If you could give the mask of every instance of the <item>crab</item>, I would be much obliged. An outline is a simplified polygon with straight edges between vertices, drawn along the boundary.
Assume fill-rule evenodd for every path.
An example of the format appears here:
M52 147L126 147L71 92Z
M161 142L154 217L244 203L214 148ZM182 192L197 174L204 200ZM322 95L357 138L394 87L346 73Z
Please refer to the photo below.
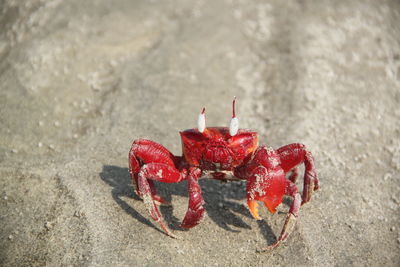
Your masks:
M198 117L198 127L180 132L183 156L175 156L163 146L153 141L145 139L139 139L134 141L129 153L129 169L135 189L135 193L143 200L151 216L160 226L169 237L177 238L167 226L158 208L159 205L171 205L158 194L153 181L169 183L176 183L186 180L189 194L188 209L180 226L184 228L191 228L199 224L205 212L201 189L198 182L200 178L205 177L226 181L231 180L246 180L247 205L251 214L256 220L261 220L258 210L258 202L262 202L271 213L275 213L277 207L282 201L284 196L288 196L293 199L279 238L273 244L263 248L259 251L266 251L277 246L288 238L293 229L299 214L300 206L310 201L312 193L319 188L319 184L312 154L303 144L297 143L289 144L275 150L264 145L259 146L257 132L246 129L239 129L239 121L235 113L236 97L232 103L232 116L229 127L206 127L205 109L204 107ZM299 173L298 168L299 164L304 164L304 180L302 195L295 184Z

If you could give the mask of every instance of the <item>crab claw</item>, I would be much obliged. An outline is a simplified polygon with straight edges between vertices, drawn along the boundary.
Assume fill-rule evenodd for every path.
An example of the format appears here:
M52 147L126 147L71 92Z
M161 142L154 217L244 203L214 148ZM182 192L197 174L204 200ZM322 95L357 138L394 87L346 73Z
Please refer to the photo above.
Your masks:
M264 198L256 198L256 200L261 201L263 202L265 206L270 212L274 214L276 212L276 208L282 201L282 200L278 198L274 199ZM253 200L247 200L247 202L250 212L255 219L257 220L261 220L263 219L259 216L258 205L257 201Z
M262 219L259 215L258 207L258 203L256 201L252 200L248 200L247 202L249 209L250 212L253 217L257 220L262 220Z
M249 179L247 185L247 202L250 212L255 219L261 220L258 210L258 203L255 201L262 201L268 210L272 213L276 213L276 208L282 201L283 196L285 192L286 180L283 171L279 170L268 172L266 168L261 165L254 170L252 175Z

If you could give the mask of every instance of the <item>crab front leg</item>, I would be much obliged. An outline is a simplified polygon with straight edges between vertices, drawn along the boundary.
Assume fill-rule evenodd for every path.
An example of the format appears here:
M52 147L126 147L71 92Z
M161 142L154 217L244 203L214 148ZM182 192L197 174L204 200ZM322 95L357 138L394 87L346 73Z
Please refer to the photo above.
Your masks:
M136 192L143 200L152 218L158 222L167 235L176 238L176 237L168 228L165 223L161 214L158 209L156 204L167 202L156 194L155 188L153 184L153 180L169 183L173 183L178 182L186 178L186 170L180 172L176 166L179 158L175 157L164 147L159 144L149 140L140 139L133 142L129 155L129 168L132 178L132 179L136 186Z
M202 197L202 192L200 187L198 183L198 180L203 172L199 168L195 167L190 167L187 178L188 184L189 200L188 209L184 218L181 224L181 227L186 228L191 228L199 224L200 220L203 218L205 210L203 206L205 202Z

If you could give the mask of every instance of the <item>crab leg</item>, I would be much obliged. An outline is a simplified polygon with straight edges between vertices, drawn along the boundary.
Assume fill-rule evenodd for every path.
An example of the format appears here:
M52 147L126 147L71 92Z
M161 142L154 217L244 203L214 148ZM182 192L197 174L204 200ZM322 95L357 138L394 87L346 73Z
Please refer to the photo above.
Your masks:
M169 230L164 221L161 214L160 213L152 198L151 189L148 182L146 178L142 176L139 176L138 181L138 185L139 191L142 196L144 202L152 218L159 223L161 227L167 235L171 237L176 238L176 236Z
M138 175L138 188L139 192L142 197L145 204L151 216L155 221L159 223L161 227L166 233L168 235L176 239L176 236L169 230L164 221L163 218L158 209L153 198L152 191L148 179L161 181L166 182L179 182L181 179L181 175L179 171L170 166L160 163L150 163L143 166L142 167Z
M292 232L296 222L301 204L301 197L295 184L288 180L287 181L285 195L287 195L293 197L294 199L289 210L289 213L286 218L285 223L282 230L280 235L277 241L273 244L260 250L260 252L268 251L269 250L277 246L282 242L287 239L287 238L291 232Z
M142 197L139 191L138 186L138 174L142 165L143 166L146 163L156 162L166 164L171 166L175 166L175 162L178 159L164 147L157 143L150 140L144 139L138 139L133 142L132 147L129 153L129 171L131 175L133 183L135 187L135 193L140 197ZM170 203L165 200L157 194L153 181L149 180L148 182L151 189L152 197L156 204L170 205Z
M181 227L186 228L191 228L197 225L204 216L204 201L202 197L202 192L200 187L198 183L198 180L201 175L201 170L198 168L190 168L187 180L188 181L189 201L188 209L184 218L181 224Z
M178 182L186 178L186 172L185 170L181 172L175 167L176 163L179 159L175 157L164 147L152 141L143 139L140 139L133 142L129 155L129 168L133 181L136 186L136 192L143 200L152 218L158 222L167 235L172 237L176 237L167 227L157 207L160 204L168 204L168 202L161 198L156 192L153 181L155 180L163 182L172 183Z
M286 172L290 171L298 165L304 163L305 165L304 182L302 200L302 204L307 203L311 198L312 192L319 189L319 183L315 169L314 164L314 160L312 154L306 148L303 144L294 143L281 147L277 151L280 157L281 162L281 166L284 170Z

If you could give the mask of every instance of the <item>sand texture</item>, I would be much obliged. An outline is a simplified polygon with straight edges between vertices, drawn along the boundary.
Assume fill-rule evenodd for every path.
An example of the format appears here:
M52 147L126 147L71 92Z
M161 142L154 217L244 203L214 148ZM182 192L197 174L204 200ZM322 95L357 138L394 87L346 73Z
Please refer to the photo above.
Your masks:
M157 1L107 0L87 1L0 0L0 266L400 266L400 1L368 0L350 1L235 1ZM178 228L187 208L187 183L156 184L160 195L173 203L173 207L161 207L161 211L170 228L180 239L168 238L151 219L144 204L134 193L128 170L127 154L134 139L148 138L160 143L178 156L181 152L179 131L196 127L197 116L203 106L207 107L207 126L226 126L230 123L232 97L237 96L237 113L242 127L258 131L261 143L276 148L295 141L305 144L314 155L322 189L301 209L298 222L287 242L269 253L259 254L256 250L274 242L283 225L290 201L286 199L274 216L261 208L262 221L254 220L246 207L245 182L222 183L215 180L200 180L207 214L200 225L188 231Z

